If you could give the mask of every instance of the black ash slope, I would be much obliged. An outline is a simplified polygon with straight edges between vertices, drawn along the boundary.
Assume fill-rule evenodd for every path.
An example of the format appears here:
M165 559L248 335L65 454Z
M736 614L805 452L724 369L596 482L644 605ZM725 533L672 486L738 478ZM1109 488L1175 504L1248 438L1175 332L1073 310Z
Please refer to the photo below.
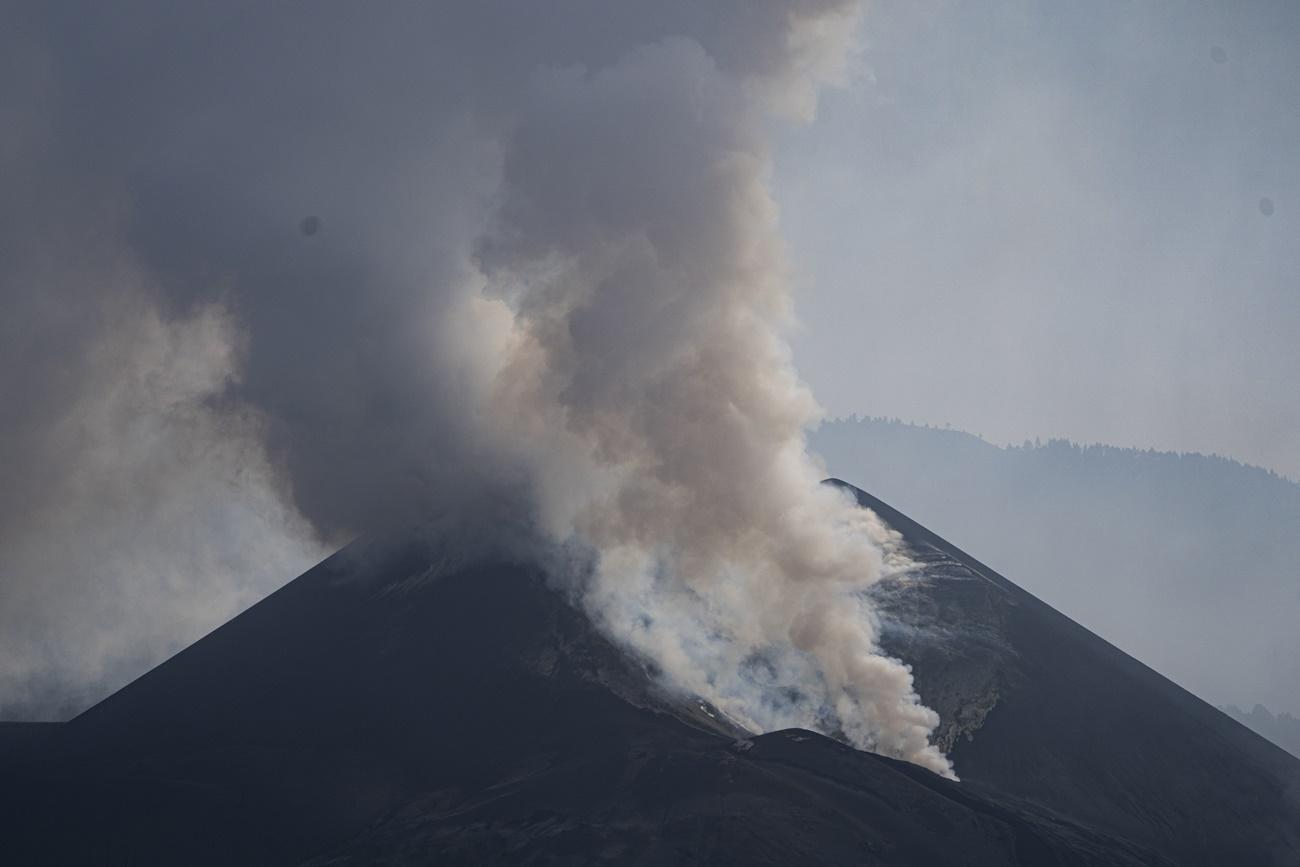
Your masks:
M1068 864L1221 863L1225 851L1238 863L1286 864L1298 814L1280 791L1295 767L1269 764L1267 744L1152 674L880 504L871 504L908 536L925 569L906 586L882 586L894 649L915 662L921 692L943 712L962 784L801 731L747 738L696 702L658 692L642 667L603 639L533 569L508 562L449 568L421 544L354 546L327 561L75 720L62 726L0 726L0 859L6 863L257 864L709 863ZM1122 747L1109 744L1129 717L1147 719ZM1177 838L1198 835L1199 856Z
M843 482L833 479L903 535L913 556L926 565L918 576L883 583L875 592L886 611L886 649L913 664L919 694L943 719L940 735L967 787L1000 799L1033 803L1094 827L1156 849L1181 864L1300 864L1300 761L1103 640L888 505Z

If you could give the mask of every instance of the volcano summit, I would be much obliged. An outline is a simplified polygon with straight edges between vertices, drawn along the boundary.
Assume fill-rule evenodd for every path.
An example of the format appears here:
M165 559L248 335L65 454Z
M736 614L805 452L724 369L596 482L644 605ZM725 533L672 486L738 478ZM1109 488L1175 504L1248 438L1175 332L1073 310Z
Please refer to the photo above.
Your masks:
M651 664L604 638L537 566L504 560L449 567L429 541L370 541L348 547L71 722L0 726L0 762L4 775L4 848L9 863L196 864L593 864L1295 864L1300 850L1300 762L1093 635L885 504L844 486L902 536L917 568L874 586L886 649L912 665L919 694L942 719L936 735L962 782L804 730L750 733L705 701L661 687Z

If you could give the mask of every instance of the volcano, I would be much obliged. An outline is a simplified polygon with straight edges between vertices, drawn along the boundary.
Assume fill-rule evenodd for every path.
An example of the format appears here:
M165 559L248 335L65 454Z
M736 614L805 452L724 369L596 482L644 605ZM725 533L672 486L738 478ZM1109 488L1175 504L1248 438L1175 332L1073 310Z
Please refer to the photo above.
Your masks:
M918 568L875 585L886 651L911 664L922 700L942 715L936 737L955 763L960 783L807 731L746 732L704 701L662 689L648 665L604 638L538 566L509 559L454 562L420 536L351 545L69 723L0 724L0 854L11 864L835 864L1300 865L1300 762L1105 642L889 506L842 482L832 480L899 532Z

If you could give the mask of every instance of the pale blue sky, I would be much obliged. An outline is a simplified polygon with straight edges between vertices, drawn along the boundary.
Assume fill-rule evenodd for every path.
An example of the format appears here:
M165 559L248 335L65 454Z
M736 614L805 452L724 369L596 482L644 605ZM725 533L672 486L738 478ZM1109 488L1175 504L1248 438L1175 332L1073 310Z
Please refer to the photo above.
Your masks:
M1002 443L1040 436L1226 454L1300 478L1300 16L1296 3L978 3L881 0L865 16L860 68L851 86L824 96L817 122L781 134L775 187L800 277L796 361L829 412L893 416L961 427Z

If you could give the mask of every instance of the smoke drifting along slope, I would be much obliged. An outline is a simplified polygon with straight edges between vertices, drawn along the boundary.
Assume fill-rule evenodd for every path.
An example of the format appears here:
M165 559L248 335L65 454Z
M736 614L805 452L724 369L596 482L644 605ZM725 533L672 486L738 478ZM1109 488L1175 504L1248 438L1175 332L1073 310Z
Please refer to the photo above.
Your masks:
M765 126L778 116L809 117L818 86L840 73L858 11L855 2L652 4L634 10L601 3L471 3L462 8L313 6L308 9L135 7L108 15L96 8L31 11L20 36L34 69L50 69L46 95L19 118L31 128L50 104L56 149L6 149L19 174L34 166L71 187L67 208L82 195L129 215L118 252L147 274L150 314L173 336L212 316L233 324L224 357L240 363L198 402L217 423L189 429L188 447L216 455L233 441L228 421L248 418L257 477L245 490L284 491L320 535L334 539L406 516L456 512L463 539L532 526L579 556L576 580L588 607L612 633L654 659L671 683L699 693L753 728L798 724L842 733L855 742L950 773L946 760L927 743L937 717L917 702L906 667L877 653L873 619L860 593L889 566L885 531L825 487L802 439L817 407L793 371L782 333L789 316L786 274L768 182ZM6 275L5 293L52 297L55 312L74 304L45 261L28 276ZM137 474L206 492L205 483L151 460ZM4 591L11 599L48 592L38 569L25 569ZM33 470L79 476L86 456L66 451ZM110 318L89 325L95 342L130 343L134 338ZM77 390L55 395L63 414L91 420ZM60 511L81 494L59 485L38 494ZM151 486L132 488L122 514L138 514ZM225 564L202 570L204 586L230 583ZM26 365L50 348L6 343ZM300 552L313 535L300 527L279 537ZM68 166L92 164L95 184L77 183ZM188 544L169 537L151 557ZM35 309L35 329L58 320ZM114 430L93 425L91 436L112 439ZM150 538L124 526L118 540ZM84 352L83 338L56 351ZM175 405L150 408L172 419ZM41 544L66 542L51 530Z
M480 249L490 286L510 309L499 419L527 438L547 527L558 540L573 536L596 549L599 561L587 601L614 633L653 657L674 681L705 696L755 729L789 724L842 728L855 742L947 770L926 739L937 717L917 704L906 668L876 653L871 621L854 594L879 576L882 556L864 514L818 483L820 474L804 450L803 429L816 415L815 404L794 374L780 333L788 298L774 209L765 185L768 162L762 134L768 83L725 75L695 41L676 39L641 48L600 72L559 71L536 78L530 108L506 150L504 198L495 225Z

